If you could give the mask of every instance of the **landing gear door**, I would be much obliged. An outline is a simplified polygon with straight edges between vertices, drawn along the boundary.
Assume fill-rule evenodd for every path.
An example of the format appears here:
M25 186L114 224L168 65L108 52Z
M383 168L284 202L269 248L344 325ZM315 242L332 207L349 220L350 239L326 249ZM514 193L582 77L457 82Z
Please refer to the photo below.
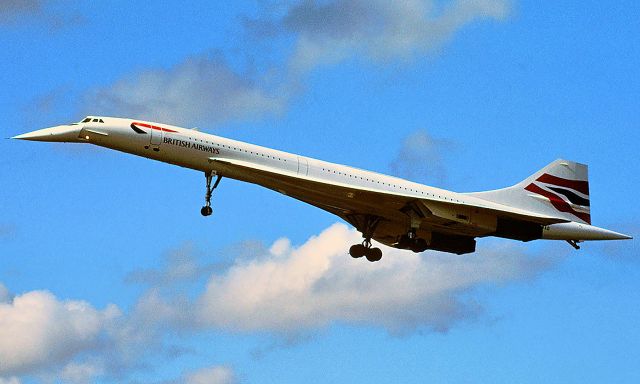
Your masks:
M160 128L156 127L151 128L150 144L153 146L159 146L162 142L162 138L163 132Z
M307 158L302 157L298 156L298 175L303 176L308 176L308 162Z

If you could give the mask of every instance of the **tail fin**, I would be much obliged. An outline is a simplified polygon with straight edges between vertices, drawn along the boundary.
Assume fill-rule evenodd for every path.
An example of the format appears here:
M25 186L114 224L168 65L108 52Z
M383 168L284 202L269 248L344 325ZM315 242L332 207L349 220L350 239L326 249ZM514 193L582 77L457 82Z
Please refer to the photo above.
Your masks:
M471 193L472 196L498 203L546 215L591 224L588 177L588 169L587 165L565 160L558 159L518 184L507 188L483 192Z

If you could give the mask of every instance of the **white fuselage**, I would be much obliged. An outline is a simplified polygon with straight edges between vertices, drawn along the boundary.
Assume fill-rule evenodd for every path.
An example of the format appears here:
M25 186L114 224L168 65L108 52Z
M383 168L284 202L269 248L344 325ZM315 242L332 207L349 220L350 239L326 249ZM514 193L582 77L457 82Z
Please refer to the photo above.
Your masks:
M382 208L376 201L354 198L354 193L344 193L349 188L408 199L429 201L429 207L434 213L433 220L420 236L428 236L430 231L437 230L473 237L493 235L496 231L496 216L485 212L507 212L527 216L531 212L467 194L453 192L374 172L306 157L175 126L123 118L101 117L86 119L80 123L44 129L14 137L20 139L46 141L85 142L208 173L213 171L230 178L258 184L336 213L334 208L349 206L364 210L379 212L381 216L389 218L388 223L379 227L376 234L378 240L388 244L395 243L398 233L405 233L405 213L400 212L403 207L389 204ZM583 223L567 222L544 226L541 237L549 239L590 240L621 238L619 234ZM265 176L264 170L308 182L304 188L293 182L286 183ZM322 192L309 187L313 183L323 186ZM230 161L243 167L230 167L225 165ZM343 217L350 212L341 208L339 215Z
M205 172L215 169L216 165L211 158L220 158L237 160L263 167L274 168L290 174L324 181L334 184L346 184L367 189L435 200L474 203L483 202L463 194L445 190L374 172L306 157L197 131L169 125L144 122L165 129L161 131L152 128L151 134L137 134L129 127L132 122L143 122L138 120L109 118L110 125L108 136L92 133L101 131L101 124L95 123L85 124L81 140L93 144ZM245 181L250 175L228 175L224 176Z

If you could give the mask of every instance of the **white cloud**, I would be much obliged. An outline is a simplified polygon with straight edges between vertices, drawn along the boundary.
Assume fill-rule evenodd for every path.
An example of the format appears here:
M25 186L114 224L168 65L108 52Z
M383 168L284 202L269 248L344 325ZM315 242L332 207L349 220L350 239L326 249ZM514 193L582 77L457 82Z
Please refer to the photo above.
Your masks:
M231 368L222 366L215 366L213 367L205 368L186 374L184 378L181 382L185 384L231 384L237 382L234 372Z
M11 237L15 232L15 227L13 226L4 224L0 224L0 239L7 238Z
M93 383L96 377L104 374L104 368L102 363L92 362L87 362L81 363L75 362L71 362L64 367L57 375L60 381L64 383L76 384Z
M11 294L4 284L0 283L0 304L7 303L8 303L12 300L12 296Z
M363 259L353 260L347 253L349 245L362 241L359 233L342 224L335 224L298 246L281 237L269 247L249 246L253 253L250 258L239 249L233 265L217 273L187 260L185 273L172 274L170 262L166 268L155 271L151 281L158 283L142 295L129 314L123 315L114 305L100 311L83 301L62 301L45 291L32 291L13 297L0 283L0 378L13 383L23 375L38 375L46 380L88 384L100 377L127 377L133 367L144 362L146 357L161 355L165 350L164 339L175 331L197 333L211 329L235 332L268 332L286 339L338 323L380 327L392 333L406 333L421 329L445 331L460 321L473 319L482 313L482 306L474 300L473 291L476 287L530 278L549 266L554 258L526 255L516 243L504 241L490 249L481 247L478 253L459 256L434 252L419 254L382 247L385 253L381 262L370 263ZM184 374L177 382L186 383L236 382L233 370L223 367L213 367ZM183 287L172 283L188 276L200 276L202 267L211 274L204 290L195 292L195 298L185 295ZM184 257L177 257L179 264L185 261Z
M203 55L191 57L170 69L151 69L138 73L86 95L85 108L105 114L121 115L151 120L187 124L202 122L217 124L232 120L254 119L267 115L280 113L284 108L286 96L279 92L269 90L256 79L245 73L236 72L218 56Z
M238 382L234 371L229 366L217 366L207 367L184 373L179 378L172 380L162 382L168 384L231 384Z
M179 247L172 249L165 253L163 262L159 268L141 269L135 270L129 273L125 278L125 282L130 283L143 284L155 287L162 287L187 282L192 282L211 273L212 271L221 267L221 263L202 265L197 262L198 255L195 249L191 243L187 243Z
M59 301L48 291L32 291L14 297L10 302L0 303L0 375L4 375L37 370L67 361L82 352L94 348L108 322L120 313L115 306L109 306L103 311L97 310L84 301Z
M13 376L11 376L13 377L5 378L0 377L0 384L21 384L21 382L17 377Z
M46 0L2 0L0 3L0 26L5 25L15 26L30 25L44 25L49 28L49 32L54 32L64 27L76 25L85 21L83 17L78 13L74 13L73 9L74 1Z
M283 113L309 73L321 66L332 65L353 57L360 57L378 62L404 61L431 52L444 44L457 32L472 22L485 19L500 20L507 16L508 0L456 0L443 7L431 0L388 1L384 0L336 0L319 2L307 0L289 6L282 17L273 19L267 16L245 22L249 29L259 30L261 44L276 36L286 36L287 41L294 40L291 54L250 71L238 71L219 56L205 55L192 56L168 69L149 69L129 76L85 95L84 108L93 113L127 116L184 125L201 124L215 125L231 121L256 119ZM243 48L248 55L264 50L259 45Z
M280 256L285 255L290 252L291 248L291 243L289 239L285 238L281 238L277 240L276 240L269 249L269 253L274 256Z
M0 4L0 23L12 22L21 17L32 15L38 15L42 13L44 0L3 0Z
M393 172L398 176L417 181L421 181L431 183L435 182L441 185L445 183L447 176L444 161L445 155L451 152L455 146L451 141L432 137L425 130L420 130L411 134L404 139L401 147L395 159L391 162L390 167Z
M458 321L477 316L480 308L477 304L463 298L464 294L483 284L494 284L531 277L548 266L550 258L527 256L519 246L509 243L473 254L459 256L434 252L419 254L383 247L385 255L380 263L369 263L365 260L352 260L347 253L349 245L360 242L361 238L357 232L341 224L335 224L299 247L282 247L283 240L278 240L269 255L256 255L255 259L238 263L223 274L212 275L204 292L195 304L194 313L200 326L226 329L238 332L269 331L281 334L293 334L327 326L333 323L365 324L383 327L392 332L408 332L422 328L445 331Z
M409 0L401 1L369 0L337 0L322 2L308 0L302 1L289 9L282 21L284 29L298 35L295 51L290 60L291 71L305 73L321 65L337 63L350 57L362 55L376 61L403 60L427 53L441 46L463 27L477 20L486 19L499 20L505 18L509 11L508 0L460 0L451 2L444 6L433 0Z

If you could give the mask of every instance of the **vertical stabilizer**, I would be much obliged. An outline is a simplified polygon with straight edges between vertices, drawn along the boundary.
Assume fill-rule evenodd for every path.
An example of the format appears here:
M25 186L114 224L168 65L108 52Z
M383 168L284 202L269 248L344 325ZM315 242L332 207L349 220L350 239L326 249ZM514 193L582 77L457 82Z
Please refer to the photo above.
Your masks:
M588 169L586 165L562 159L558 159L518 184L507 188L485 192L469 193L475 197L541 214L589 224L591 224L588 176Z

